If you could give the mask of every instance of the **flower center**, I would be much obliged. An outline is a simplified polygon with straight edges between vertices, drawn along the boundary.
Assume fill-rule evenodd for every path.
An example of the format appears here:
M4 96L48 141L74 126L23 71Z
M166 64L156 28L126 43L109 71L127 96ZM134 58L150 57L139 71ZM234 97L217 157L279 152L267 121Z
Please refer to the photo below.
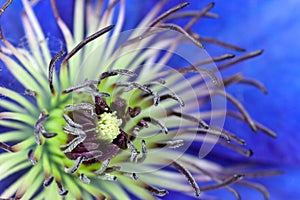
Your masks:
M96 126L96 131L99 136L100 139L105 140L112 142L120 133L119 126L121 126L122 122L122 120L117 118L116 113L116 111L112 112L114 113L109 113L105 112L101 114Z

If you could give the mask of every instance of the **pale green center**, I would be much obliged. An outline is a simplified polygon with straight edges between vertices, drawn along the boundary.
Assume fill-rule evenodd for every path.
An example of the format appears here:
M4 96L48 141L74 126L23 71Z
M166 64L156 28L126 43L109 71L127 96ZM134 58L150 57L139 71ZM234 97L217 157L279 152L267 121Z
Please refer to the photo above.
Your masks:
M122 120L117 118L116 113L117 112L110 113L106 113L106 112L100 115L100 118L97 123L96 130L96 131L101 139L110 141L111 142L116 138L118 134L120 134L119 126L122 124Z

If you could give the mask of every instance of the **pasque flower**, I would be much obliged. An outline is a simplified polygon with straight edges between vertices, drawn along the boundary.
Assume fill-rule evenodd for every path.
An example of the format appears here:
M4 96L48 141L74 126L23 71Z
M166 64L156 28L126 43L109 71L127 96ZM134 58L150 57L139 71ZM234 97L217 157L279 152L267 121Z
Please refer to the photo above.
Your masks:
M0 94L5 97L1 101L0 126L1 124L0 147L7 152L0 154L1 180L8 180L16 173L18 177L2 191L1 198L32 199L94 199L130 199L129 193L141 199L150 199L168 194L168 190L174 190L206 198L206 191L225 187L239 200L242 195L235 189L235 185L241 185L260 191L266 200L270 196L264 186L250 181L249 178L276 174L278 172L267 172L232 166L222 166L220 161L203 159L215 145L222 146L248 157L252 155L252 150L245 146L245 141L237 135L223 129L224 118L229 115L248 124L253 131L260 131L276 138L275 133L253 120L240 102L224 90L226 86L238 82L255 86L265 92L265 88L254 80L245 78L239 73L224 79L220 78L219 71L245 60L260 55L262 50L251 52L235 58L233 54L225 54L211 58L205 52L202 42L211 43L243 53L243 49L216 39L203 37L191 29L200 18L214 18L218 15L211 12L214 2L199 11L187 11L183 9L190 4L185 1L163 11L165 0L154 6L135 29L127 31L122 29L125 18L129 17L125 11L125 0L104 2L75 0L73 5L64 9L73 9L72 29L61 17L62 10L58 9L55 0L49 2L57 25L63 37L54 39L43 31L35 12L41 2L22 0L21 21L26 34L25 41L18 46L14 45L6 39L5 30L0 30L1 46L0 58L11 75L24 89L24 96L12 88L0 87ZM197 145L201 145L199 157L186 153L193 142ZM0 11L2 16L9 10L12 2L7 0ZM226 99L233 104L237 111L226 110ZM187 19L187 23L179 25L177 19ZM52 44L58 44L59 49L52 49ZM221 62L216 67L214 62ZM184 67L181 63L189 64Z

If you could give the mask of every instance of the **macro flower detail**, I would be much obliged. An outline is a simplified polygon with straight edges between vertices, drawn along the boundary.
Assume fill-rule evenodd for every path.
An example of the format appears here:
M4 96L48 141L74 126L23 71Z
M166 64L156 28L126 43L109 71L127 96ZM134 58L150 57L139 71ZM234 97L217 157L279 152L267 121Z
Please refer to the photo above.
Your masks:
M21 19L26 36L26 47L16 47L5 38L5 31L0 26L0 37L1 41L0 58L9 72L25 91L22 95L12 88L0 87L1 101L0 125L1 127L0 146L5 152L0 154L0 179L2 183L10 179L14 181L1 191L0 199L130 199L131 195L141 199L151 199L167 195L170 189L204 198L209 196L204 192L226 187L238 200L242 195L233 186L238 185L247 187L260 191L266 200L270 197L265 187L248 179L253 177L275 175L278 171L253 171L249 169L222 166L216 160L203 159L216 144L248 157L252 156L252 152L240 136L223 129L224 119L227 115L247 123L254 132L261 131L275 138L275 133L253 120L241 103L224 89L228 84L243 83L257 87L265 93L265 88L255 80L243 78L241 73L222 80L218 71L261 54L262 50L256 51L234 59L234 54L225 54L211 59L203 48L202 43L211 43L241 52L246 50L215 39L202 37L192 30L193 25L201 18L216 18L216 14L209 12L214 7L214 2L199 11L191 12L182 10L190 4L184 1L162 13L166 1L159 1L134 30L123 31L125 12L125 0L110 1L105 4L101 1L74 1L74 9L72 29L61 17L55 0L45 1L51 6L57 26L61 32L63 47L54 51L50 48L52 41L46 37L33 8L39 9L39 1L22 0L23 8ZM201 146L198 158L187 152L194 141ZM6 0L0 11L0 15L4 16L14 4L11 0ZM186 61L187 66L172 66L174 56ZM233 104L239 112L226 110L226 100ZM176 25L176 19L187 18L189 22L183 26ZM186 51L187 47L192 49L192 55ZM222 62L217 67L213 62Z

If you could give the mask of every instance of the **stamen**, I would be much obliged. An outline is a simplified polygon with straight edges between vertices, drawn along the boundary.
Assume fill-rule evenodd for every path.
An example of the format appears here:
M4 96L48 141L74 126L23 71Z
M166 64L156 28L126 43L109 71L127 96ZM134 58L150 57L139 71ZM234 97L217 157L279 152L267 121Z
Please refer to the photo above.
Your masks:
M207 123L200 119L198 119L190 115L178 112L171 110L172 111L168 111L167 114L169 116L173 116L182 117L183 119L190 120L190 121L198 123L200 126L206 129L209 129L209 127Z
M127 112L131 118L133 118L139 115L141 111L141 107L133 107L135 108L128 107L128 111Z
M184 107L185 105L185 104L181 97L176 94L177 93L170 92L170 93L162 95L161 97L160 95L160 100L162 101L168 99L172 99L176 101L180 104L181 107Z
M261 55L263 52L263 50L257 50L259 51L252 52L243 56L240 57L229 62L218 66L217 68L219 71L234 65L245 60Z
M58 189L58 191L59 195L64 196L66 196L68 194L68 190L65 190L62 185L61 182L60 182L56 180L57 185Z
M182 129L181 133L191 133L204 134L202 133L214 136L220 137L224 139L228 142L229 142L231 138L226 133L221 130L214 129L211 127L207 128L208 129L204 128L197 128L196 130Z
M120 171L121 167L119 166L111 166L113 167L109 167L104 171L108 173L116 171Z
M200 167L196 164L194 163L188 162L188 164L194 167L198 170L203 174L218 182L222 182L221 178L215 177L219 175L215 175L214 172L210 172ZM241 200L241 197L239 193L233 188L228 185L225 185L226 189L227 189L234 194L237 199L237 200Z
M55 177L52 176L48 177L48 178L44 180L43 185L45 187L49 187L52 182L53 182L54 178Z
M153 147L160 148L177 148L183 145L184 144L184 140L171 140L169 141L159 142L152 144L155 146Z
M268 177L272 176L281 175L283 174L283 171L277 170L271 170L269 171L263 171L249 172L245 172L244 175L245 177L250 178Z
M193 19L183 28L188 31L189 30L190 30L193 25L197 22L198 22L201 17L203 16L210 10L214 7L215 3L213 2L211 3L200 11L197 15L195 15Z
M157 24L164 20L165 19L170 15L175 12L185 7L190 4L189 2L185 2L183 3L182 3L168 10L161 15L156 18L152 23L150 23L149 27L153 27Z
M144 117L143 120L145 120L145 121L150 123L154 125L159 127L165 134L168 134L168 130L167 127L162 124L162 123L155 119L150 117Z
M159 189L150 185L147 184L143 182L141 184L142 188L143 187L152 193L158 196L162 196L161 197L166 195L167 193L168 195L168 191L164 189Z
M141 153L138 151L137 150L134 146L129 140L127 144L128 147L131 151L130 162L137 162L137 156Z
M244 156L249 157L251 157L253 155L253 151L250 149L246 149L239 146L237 146L227 142L225 143L221 141L219 141L223 146L227 146L226 147L231 149L239 153Z
M117 181L117 177L113 175L109 174L102 174L97 177L99 178L106 181Z
M42 127L41 126L40 131L45 138L49 139L54 137L57 136L57 133L49 133L45 131L44 127Z
M148 94L152 94L153 93L151 89L143 85L137 84L139 83L131 82L120 82L116 84L118 86L127 87L126 90L127 91L129 91L135 88L136 89L138 89Z
M64 114L63 113L63 117L65 121L66 121L69 126L76 128L82 128L82 125L79 124L74 122L68 115Z
M270 136L274 138L277 138L277 134L271 130L259 123L254 121L255 124L258 130L260 130ZM230 111L227 111L227 115L231 116L238 119L245 121L245 117L242 115L238 113Z
M144 85L141 85L135 82L120 82L115 84L118 86L125 87L126 87L125 91L127 91L127 92L132 90L133 89L138 89L147 94L154 96L153 98L154 100L154 105L157 106L160 100L160 97L157 92L153 92L150 88Z
M90 184L90 180L85 174L81 174L80 173L79 178L82 182L86 184Z
M174 13L168 17L167 16L167 20L180 19L188 17L196 17L199 13L199 11L180 11L182 12ZM206 17L212 18L216 19L219 18L219 15L211 12L208 12L203 15Z
M12 0L7 0L4 5L0 8L0 18L4 12L7 8L12 2Z
M262 185L257 183L253 183L248 181L240 181L236 184L240 185L255 189L259 191L259 192L263 194L265 200L269 200L270 199L270 195L267 189Z
M262 93L266 94L268 93L266 88L265 88L263 84L258 81L251 79L249 79L243 78L243 75L239 73L239 74L234 75L224 80L223 79L224 86L226 86L234 82L250 85L251 85L259 89Z
M196 38L198 38L200 42L205 42L218 45L222 47L234 50L240 52L245 52L246 50L246 49L230 44L214 38L205 37L201 37L197 35L197 34L193 32L192 35Z
M53 84L53 73L55 65L55 63L66 53L63 51L61 51L57 53L51 60L49 66L48 80L51 93L54 95L55 94L55 90Z
M92 116L93 116L97 115L94 113L95 109L95 106L93 104L87 103L81 103L77 104L73 104L67 105L64 109L64 111L69 112L71 112L79 110L86 110L90 111Z
M147 156L147 151L146 144L145 140L142 140L142 157L137 161L140 163L144 162Z
M73 151L77 146L85 140L86 136L85 134L83 135L84 134L80 135L72 140L72 141L67 144L68 145L62 146L60 147L63 152L65 153Z
M39 145L41 145L42 142L39 134L41 130L41 127L43 127L42 123L47 120L47 117L48 119L49 115L47 115L42 111L39 116L37 121L34 126L34 132L36 140L36 143Z
M132 179L134 180L138 180L139 178L137 174L136 173L132 173Z
M0 148L8 152L14 152L13 148L6 144L2 142L0 142Z
M144 86L148 87L152 87L151 86L159 84L160 85L165 85L166 83L167 82L163 79L160 79L156 81L152 81L148 83L144 84Z
M244 79L246 78L242 79L239 81L237 82L242 83L252 85L256 87L261 90L264 94L267 94L268 92L267 90L262 83L261 83L256 80L250 79Z
M28 160L30 161L32 165L36 165L37 163L37 161L35 157L34 158L34 153L32 149L30 149L27 156L28 156Z
M110 25L98 31L90 36L86 38L82 41L73 49L68 53L62 62L62 65L60 66L65 66L67 61L73 56L82 48L87 44L92 41L96 39L102 35L110 31L114 26L115 25Z
M25 89L25 94L33 97L37 97L38 93L37 95L37 92L29 89Z
M239 73L237 74L236 74L225 79L223 79L223 83L224 87L226 87L231 84L235 82L238 82L243 79L243 74Z
M190 41L194 43L194 44L202 49L204 48L203 45L190 34L184 30L184 29L179 26L175 24L162 24L158 26L160 27L158 28L164 28L174 30L178 32L183 34L184 35L190 40L192 40Z
M234 196L235 196L237 200L242 200L241 196L236 189L232 188L232 187L227 185L226 188L227 189L231 192L232 192Z
M233 58L236 55L232 54L223 54L223 55L215 57L202 60L187 67L185 67L177 69L176 70L181 73L196 72L198 72L198 67L211 63L222 61L224 60ZM215 77L214 73L208 70L207 69L207 74L211 75L209 76L214 75L211 77ZM212 78L213 80L218 78ZM204 68L203 70L205 70Z
M108 6L104 14L103 15L103 19L104 23L107 23L107 19L110 14L112 10L117 4L120 0L113 0Z
M225 92L218 90L213 91L217 94L218 94L226 98L234 104L244 117L246 121L247 121L251 128L254 132L257 132L257 128L255 124L246 110L240 102L231 95L229 93L225 93Z
M194 188L195 192L195 196L197 196L197 198L200 194L200 190L198 185L196 181L192 175L187 169L177 162L176 161L172 161L172 165L177 169L186 177L193 188Z
M214 185L201 187L202 192L203 191L207 191L216 189L221 188L223 187L239 181L245 176L241 174L236 174L231 177L218 184L216 184Z
M85 133L82 129L78 128L75 128L70 126L66 126L62 128L64 129L63 130L68 133L74 135L78 136L81 135L85 135Z
M219 130L223 132L222 133L226 134L230 139L242 145L245 145L246 144L245 140L242 139L238 137L232 133L228 131L224 130ZM212 127L213 129L218 130L218 128L214 127Z
M110 162L110 159L106 159L108 160L103 161L101 167L96 171L94 173L99 175L103 174L106 170Z
M132 172L134 173L120 172L121 174L132 179L133 180L138 180L139 178L136 173Z
M103 79L105 79L111 76L121 75L130 76L128 77L133 77L137 76L137 74L129 70L123 69L115 69L117 70L113 70L102 73L100 76L97 84L99 85Z
M83 161L83 157L81 156L82 157L78 157L75 162L73 166L70 168L65 168L64 172L65 171L67 173L72 174L76 172L82 163Z
M63 94L66 94L80 89L88 86L97 84L97 81L91 80L86 80L88 81L84 81L84 82L71 87L62 91Z

